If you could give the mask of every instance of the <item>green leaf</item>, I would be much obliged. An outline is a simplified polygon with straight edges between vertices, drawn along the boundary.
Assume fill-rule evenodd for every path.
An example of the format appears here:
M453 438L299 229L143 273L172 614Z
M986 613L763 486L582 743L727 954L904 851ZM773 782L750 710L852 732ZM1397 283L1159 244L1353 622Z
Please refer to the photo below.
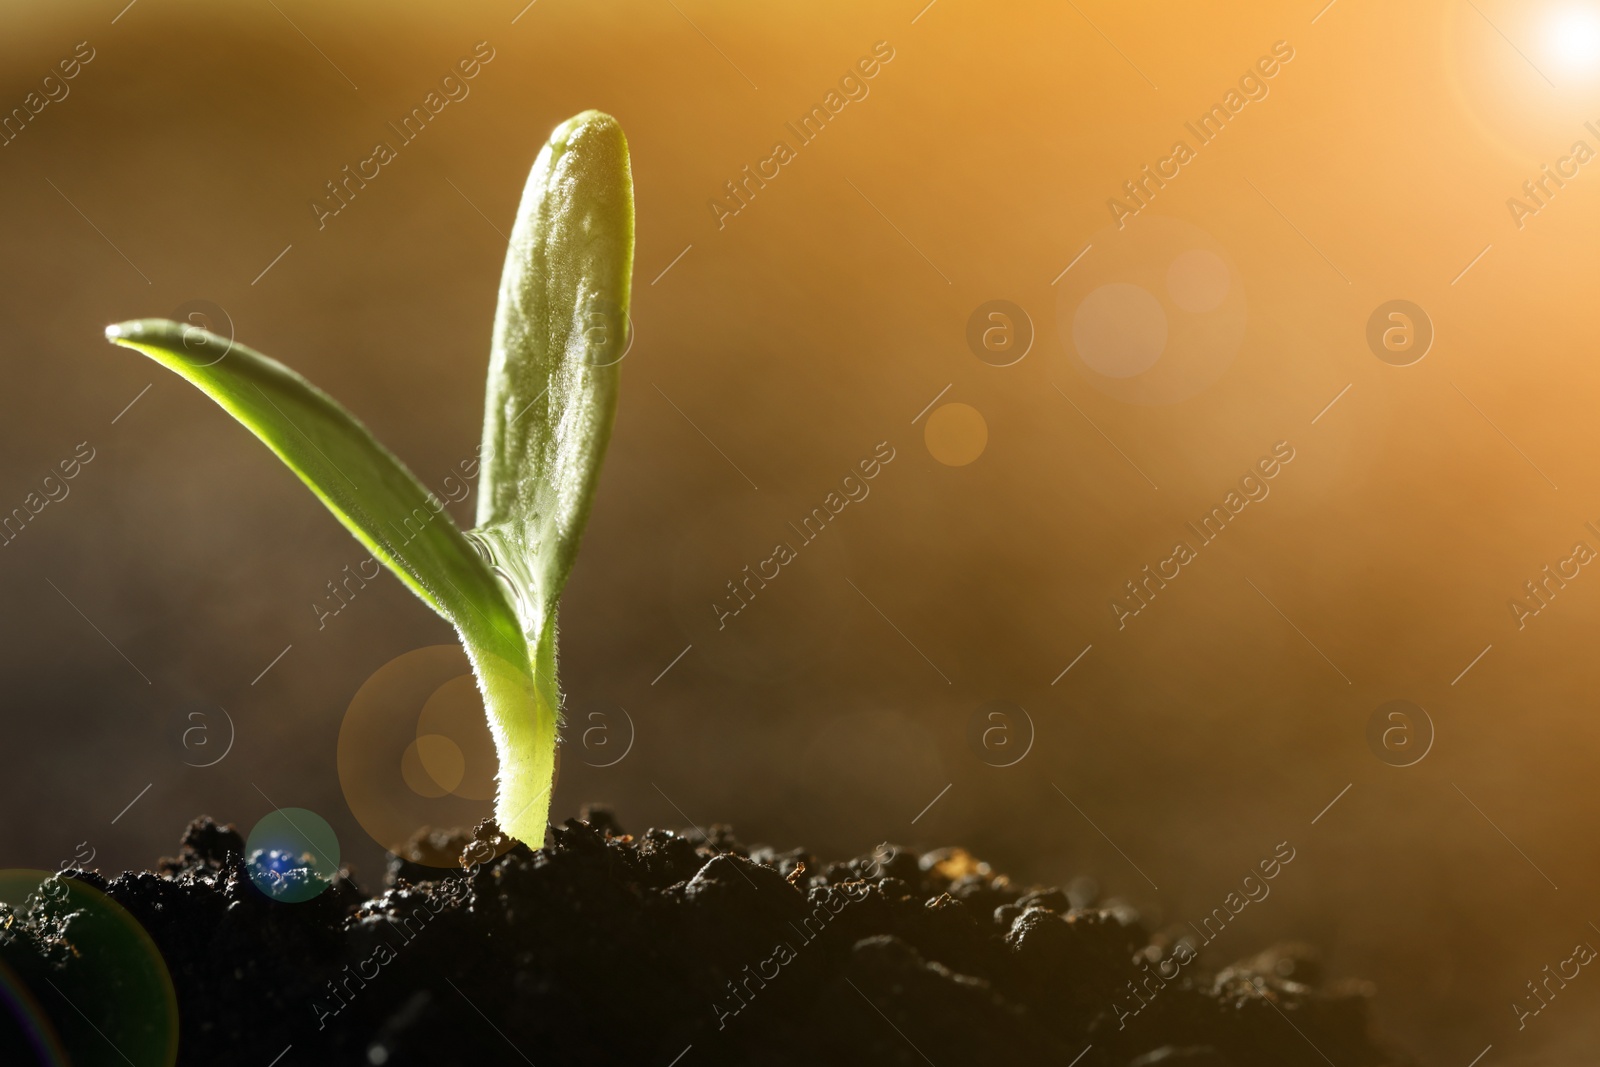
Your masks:
M497 640L520 637L520 629L488 567L434 496L344 408L290 368L245 346L197 328L158 318L113 325L106 330L108 340L145 353L201 389L260 439L293 470L353 534L437 612L472 633Z
M590 110L557 127L534 165L519 208L502 277L489 367L477 533L492 544L497 559L515 571L532 633L541 633L553 623L556 604L574 561L612 427L618 386L618 363L625 353L633 251L633 192L626 139L611 116Z

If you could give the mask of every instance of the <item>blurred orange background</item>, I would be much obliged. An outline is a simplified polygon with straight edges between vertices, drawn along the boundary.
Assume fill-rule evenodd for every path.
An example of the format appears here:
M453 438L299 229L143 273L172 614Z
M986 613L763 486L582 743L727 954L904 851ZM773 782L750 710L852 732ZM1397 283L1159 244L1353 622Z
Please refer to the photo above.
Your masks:
M1333 974L1371 979L1379 1024L1433 1064L1585 1062L1600 1035L1600 980L1578 979L1518 1029L1526 983L1599 935L1595 774L1600 579L1576 562L1535 601L1524 586L1600 540L1592 324L1600 170L1574 160L1575 141L1599 151L1600 4L1496 0L1402 5L903 2L762 7L721 2L308 4L96 1L9 6L0 107L55 93L0 149L5 373L0 512L23 504L82 442L94 457L0 552L7 621L4 865L54 868L88 841L102 870L149 866L201 812L248 827L277 805L312 808L331 821L359 881L376 887L384 856L365 826L372 803L446 822L477 808L427 805L397 763L412 726L394 717L383 760L340 759L339 736L371 677L411 684L413 717L453 668L424 648L451 643L450 630L385 574L327 618L328 584L366 555L263 447L187 385L101 339L105 324L209 303L241 341L288 363L341 400L434 489L477 447L490 328L505 239L529 165L552 125L589 106L618 115L631 141L638 211L633 344L603 483L561 612L568 727L553 818L605 801L629 829L731 823L743 838L840 858L888 840L923 848L959 843L1029 883L1090 875L1163 925L1200 919L1280 840L1296 847L1295 865L1207 951L1216 966L1287 937L1320 944ZM483 41L492 53L469 87L321 228L310 204ZM894 456L810 545L788 532L882 444ZM789 540L799 556L719 630L731 582ZM1369 318L1396 299L1405 312L1427 351L1369 345ZM1195 552L1135 617L1129 591L1182 540ZM1193 154L1140 206L1125 191L1183 140ZM736 205L726 185L770 159L782 139L793 156ZM807 144L788 129L836 89L845 100ZM1217 505L1232 516L1212 544L1189 530ZM1216 104L1228 121L1207 144L1189 130ZM1294 458L1239 489L1281 442ZM1394 699L1426 709L1402 721L1373 716ZM58 80L81 41L94 57Z

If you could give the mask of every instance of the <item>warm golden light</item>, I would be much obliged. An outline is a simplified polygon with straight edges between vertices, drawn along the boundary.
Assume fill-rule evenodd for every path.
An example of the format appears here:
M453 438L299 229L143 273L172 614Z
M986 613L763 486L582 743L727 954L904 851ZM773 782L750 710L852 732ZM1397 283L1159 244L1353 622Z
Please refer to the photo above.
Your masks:
M1552 10L1543 19L1541 29L1541 48L1551 76L1563 81L1593 81L1600 72L1600 8L1592 4L1570 4Z
M0 574L6 782L0 869L94 868L156 941L176 986L186 1061L211 1062L240 1047L276 1067L325 1062L988 1063L1588 1067L1600 1042L1600 714L1600 376L1594 312L1600 253L1600 0L841 2L538 2L9 0L1 43L5 370L0 396ZM105 324L161 316L235 342L273 355L349 409L435 498L383 536L410 557L418 531L473 526L491 467L480 448L501 275L528 173L555 126L588 107L616 116L632 154L636 242L616 419L560 614L561 744L548 847L491 865L468 842L495 805L496 743L458 637L212 399L102 335ZM16 988L99 1063L134 987L85 955L64 970L48 912L21 913L0 935L0 1064L39 1062L8 1047ZM279 809L329 826L350 881L292 904L307 835L282 835L256 881L229 872ZM574 432L534 396L506 421ZM603 333L609 304L576 301L571 320ZM187 343L168 366L206 370ZM1366 1025L1395 1055L1359 1050Z

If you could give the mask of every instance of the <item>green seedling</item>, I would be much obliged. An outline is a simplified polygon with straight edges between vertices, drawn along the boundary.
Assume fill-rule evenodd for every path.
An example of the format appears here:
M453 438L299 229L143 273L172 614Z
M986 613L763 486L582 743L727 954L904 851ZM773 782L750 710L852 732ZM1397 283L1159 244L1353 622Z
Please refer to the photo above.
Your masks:
M460 531L434 496L344 408L287 366L227 339L165 319L134 320L107 328L108 340L144 353L196 385L267 445L312 491L358 540L457 631L475 672L499 758L496 819L503 832L536 847L543 842L555 769L560 706L556 672L556 612L591 504L614 417L619 361L626 350L634 233L632 181L626 139L613 117L590 110L557 127L531 169L512 232L500 288L490 356L476 529Z

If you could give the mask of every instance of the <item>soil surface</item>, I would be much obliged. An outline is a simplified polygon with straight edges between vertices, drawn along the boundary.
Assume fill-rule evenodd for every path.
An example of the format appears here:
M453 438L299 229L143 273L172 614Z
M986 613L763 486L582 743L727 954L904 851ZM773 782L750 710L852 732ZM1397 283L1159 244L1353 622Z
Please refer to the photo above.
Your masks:
M205 817L188 826L180 855L153 870L114 877L70 870L60 877L101 891L138 919L164 957L177 996L181 1064L305 1065L612 1064L694 1067L707 1064L1057 1064L1081 1067L1363 1067L1412 1063L1368 1032L1368 986L1325 983L1313 952L1286 945L1214 972L1179 959L1177 944L1147 930L1125 905L1097 906L1082 888L1025 890L956 848L920 855L890 848L842 864L740 845L728 832L624 834L608 811L592 809L555 832L552 846L532 851L481 825L475 834L421 836L390 866L387 890L370 899L343 875L308 902L273 900L251 881L240 834ZM75 1064L121 1063L95 1020L109 1006L85 992L105 985L88 953L75 952L73 927L43 895L30 907L0 907L0 960L50 1021ZM38 1036L28 1041L0 1010L0 1063L53 1063ZM460 855L466 871L439 871L414 860Z

